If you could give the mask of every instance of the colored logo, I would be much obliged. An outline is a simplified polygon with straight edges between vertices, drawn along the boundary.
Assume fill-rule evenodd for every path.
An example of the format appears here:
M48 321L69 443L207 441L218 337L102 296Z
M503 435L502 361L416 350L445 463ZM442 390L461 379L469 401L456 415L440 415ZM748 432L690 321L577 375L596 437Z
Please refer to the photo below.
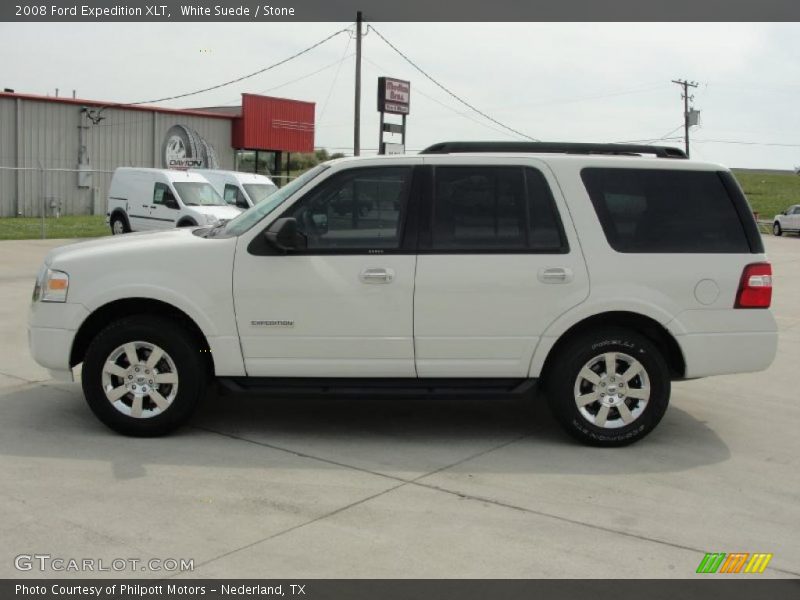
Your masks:
M756 574L763 573L774 554L768 553L707 553L701 561L696 571L697 573L708 574L718 573L733 574L745 573Z

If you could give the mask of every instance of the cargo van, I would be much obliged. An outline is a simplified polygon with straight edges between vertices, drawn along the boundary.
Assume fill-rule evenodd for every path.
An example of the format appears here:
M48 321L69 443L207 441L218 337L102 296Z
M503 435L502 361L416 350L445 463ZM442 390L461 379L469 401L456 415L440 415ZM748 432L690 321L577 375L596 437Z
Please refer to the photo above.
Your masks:
M265 199L279 188L267 177L259 174L233 171L204 169L194 169L190 172L198 173L207 179L227 204L247 210Z
M162 169L121 167L115 170L109 190L107 214L107 223L114 235L131 232L214 224L233 218L243 211L239 208L226 204L210 183L200 174L188 171Z

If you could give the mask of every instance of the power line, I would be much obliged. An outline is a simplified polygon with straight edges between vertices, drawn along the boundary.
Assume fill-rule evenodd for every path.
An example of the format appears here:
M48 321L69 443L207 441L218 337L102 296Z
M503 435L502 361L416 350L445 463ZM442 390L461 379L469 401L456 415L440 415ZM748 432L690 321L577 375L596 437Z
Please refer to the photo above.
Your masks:
M654 138L650 138L634 140L629 140L614 142L615 143L650 143L660 141L668 141L684 139L681 137L671 137L675 132L684 127L685 125L681 124L667 133L660 137Z
M352 40L352 36L348 36L347 44L346 44L342 59L339 62L330 87L327 95L320 111L319 120L323 117L334 88L338 78L342 63L348 58L347 53L349 49Z
M320 46L331 39L339 35L348 31L348 28L344 28L333 33L312 45L282 60L261 69L235 79L187 93L161 98L144 101L132 102L124 105L150 104L183 98L214 90L234 84L264 73L303 55Z
M271 70L305 54L318 47L335 37L348 31L348 28L343 28L331 34L310 46L282 60L253 72L231 80L222 83L185 93L161 98L132 102L111 104L103 106L96 110L91 111L92 114L87 113L90 119L96 124L101 120L100 114L107 108L111 108L140 105L145 104L153 104L192 96L222 88L248 79L264 73Z
M800 144L794 143L764 142L751 141L731 140L709 139L695 139L695 143L710 143L731 144L742 145L763 146L784 147L788 147L792 148L796 147L800 147Z
M381 34L375 27L370 24L367 29L374 31L381 39L385 43L391 48L420 73L449 95L461 103L490 121L508 130L521 137L526 138L532 141L540 141L535 138L506 125L482 111L460 97L435 79L415 63L405 54Z
M334 67L339 66L346 60L355 54L351 53L332 63L306 74L269 88L256 92L260 94L273 91L292 84L306 79ZM231 106L241 102L241 98L227 102L221 106Z
M473 122L503 135L509 135L506 131L500 129L471 116L468 112L463 112L444 103L416 87L415 92L447 109L457 115L465 118ZM388 72L385 68L364 56L362 59L374 67L380 72L384 73Z

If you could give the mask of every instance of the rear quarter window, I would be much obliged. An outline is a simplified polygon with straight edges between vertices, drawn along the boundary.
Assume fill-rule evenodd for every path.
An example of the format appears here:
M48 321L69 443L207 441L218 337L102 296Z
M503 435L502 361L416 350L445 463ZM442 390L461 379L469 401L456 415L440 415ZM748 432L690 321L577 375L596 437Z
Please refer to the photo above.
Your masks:
M756 250L751 245L744 220L753 220L752 215L736 203L746 203L743 198L736 198L735 193L720 172L708 171L692 171L655 169L587 168L582 170L581 175L608 242L615 251L626 253L749 253Z

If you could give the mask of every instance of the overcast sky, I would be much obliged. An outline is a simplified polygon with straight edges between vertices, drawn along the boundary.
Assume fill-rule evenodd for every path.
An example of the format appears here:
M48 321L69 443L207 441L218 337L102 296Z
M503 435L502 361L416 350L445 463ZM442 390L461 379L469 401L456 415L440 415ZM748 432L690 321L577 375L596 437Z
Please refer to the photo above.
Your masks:
M682 106L679 87L669 81L680 78L699 81L693 105L701 111L701 125L693 129L692 157L739 167L791 168L800 164L800 24L702 24L374 23L376 28L429 74L470 103L514 129L543 140L616 142L682 136ZM241 24L104 24L2 23L0 27L0 87L37 94L78 92L78 98L131 102L183 93L241 76L287 57L343 27L347 23ZM240 92L260 93L316 102L316 145L352 153L353 90L355 41L343 34L305 55L271 71L238 84L162 105L181 108L237 103ZM437 141L464 139L521 139L467 109L423 77L372 32L363 39L362 149L377 147L376 77L383 74L412 81L411 115L408 120L408 149L415 150ZM682 145L682 138L660 142Z

